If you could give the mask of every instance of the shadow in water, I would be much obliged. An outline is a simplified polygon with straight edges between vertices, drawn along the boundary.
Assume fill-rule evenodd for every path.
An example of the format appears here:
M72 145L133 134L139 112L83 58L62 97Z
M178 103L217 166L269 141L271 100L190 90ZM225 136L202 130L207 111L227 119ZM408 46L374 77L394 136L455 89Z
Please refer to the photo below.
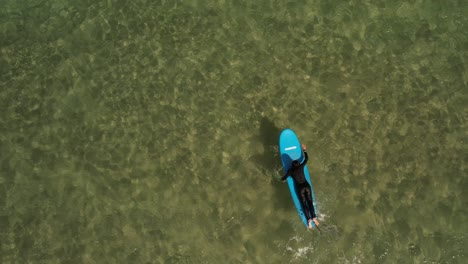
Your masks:
M275 191L275 199L273 200L273 204L277 209L290 210L294 210L294 205L291 199L288 187L286 182L281 182L280 179L284 174L278 148L279 137L282 130L275 125L272 121L265 117L261 119L259 140L262 142L264 151L263 154L255 156L254 159L257 163L262 165L266 174L272 178L271 182Z
M279 155L278 148L279 136L281 132L281 129L275 126L273 122L267 118L264 117L261 122L260 127L260 138L263 145L264 154L261 158L260 162L261 162L265 169L269 170L274 169L281 169L282 167L281 161Z

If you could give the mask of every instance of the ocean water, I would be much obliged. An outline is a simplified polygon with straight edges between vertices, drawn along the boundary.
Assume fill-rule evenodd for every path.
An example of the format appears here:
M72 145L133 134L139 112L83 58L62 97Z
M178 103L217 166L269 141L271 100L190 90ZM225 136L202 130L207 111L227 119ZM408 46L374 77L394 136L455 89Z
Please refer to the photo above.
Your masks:
M1 0L0 9L0 263L468 263L468 237L467 113L468 97L468 6L466 1L358 1L299 0L295 1L162 1L139 0L133 1ZM281 129L293 128L310 153L309 167L318 204L321 232L306 230L296 212L286 184L279 181L282 171L277 142Z

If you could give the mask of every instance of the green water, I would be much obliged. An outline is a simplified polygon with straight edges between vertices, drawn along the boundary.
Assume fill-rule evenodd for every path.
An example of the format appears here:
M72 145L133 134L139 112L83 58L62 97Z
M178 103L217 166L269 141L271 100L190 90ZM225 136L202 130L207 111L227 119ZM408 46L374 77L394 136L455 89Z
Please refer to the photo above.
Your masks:
M466 1L328 1L183 1L55 0L35 1L1 0L0 9L0 263L468 263L467 105L468 101L468 6ZM311 154L309 164L318 203L322 233L307 231L297 215L286 185L278 180L282 175L277 143L280 130L287 127L294 129Z

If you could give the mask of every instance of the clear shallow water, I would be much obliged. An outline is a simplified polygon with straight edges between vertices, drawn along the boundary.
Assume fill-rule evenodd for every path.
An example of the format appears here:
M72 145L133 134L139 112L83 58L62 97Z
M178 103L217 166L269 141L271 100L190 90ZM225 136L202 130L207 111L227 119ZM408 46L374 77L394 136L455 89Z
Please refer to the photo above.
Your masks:
M266 1L232 3L227 1L96 1L51 1L33 2L3 1L0 5L0 252L2 263L413 263L464 263L467 259L468 206L466 163L467 41L468 32L467 5L462 2L414 1L407 3L355 1L299 1L286 4ZM322 233L306 231L297 216L286 185L280 182L281 167L276 145L279 132L287 126L294 129L311 154L310 166L322 222Z

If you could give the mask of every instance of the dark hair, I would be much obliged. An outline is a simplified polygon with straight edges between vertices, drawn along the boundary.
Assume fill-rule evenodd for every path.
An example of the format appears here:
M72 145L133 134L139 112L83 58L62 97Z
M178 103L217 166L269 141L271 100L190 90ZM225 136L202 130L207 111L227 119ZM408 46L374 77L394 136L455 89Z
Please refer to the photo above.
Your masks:
M298 160L294 160L292 163L293 166L298 166L300 164Z

